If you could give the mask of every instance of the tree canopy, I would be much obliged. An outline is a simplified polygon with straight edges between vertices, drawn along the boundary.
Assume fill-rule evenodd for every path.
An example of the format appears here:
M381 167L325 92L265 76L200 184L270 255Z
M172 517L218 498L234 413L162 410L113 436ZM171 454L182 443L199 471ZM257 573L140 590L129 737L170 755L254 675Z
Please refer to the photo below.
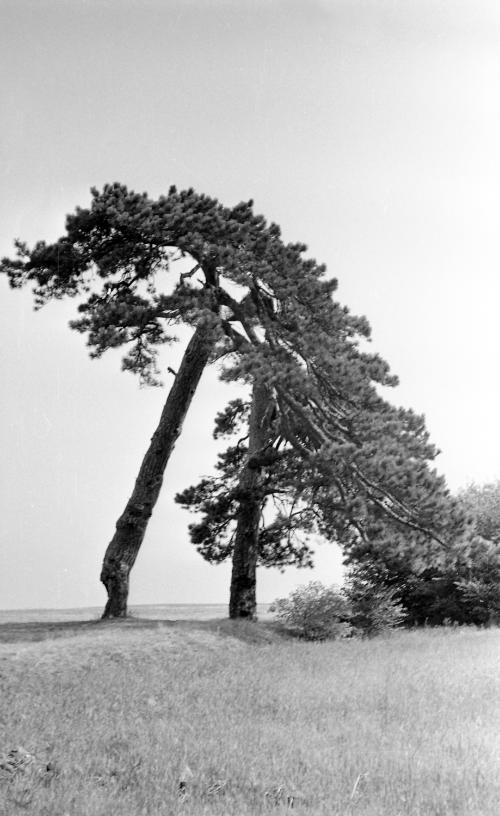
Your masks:
M171 187L167 195L154 200L116 183L92 192L91 206L67 217L65 234L54 243L38 242L32 249L17 241L17 259L1 261L0 270L7 274L12 288L32 285L36 307L65 296L79 298L78 315L70 327L86 335L91 356L98 357L111 348L124 347L123 368L137 374L144 384L159 385L158 350L175 339L171 329L181 322L196 329L158 426L102 568L107 589L120 582L122 595L128 591L128 578L160 488L163 473L203 367L209 359L221 361L223 379L240 381L252 387L251 404L235 403L218 420L218 428L232 430L237 422L249 423L249 444L231 449L219 461L222 482L207 481L183 500L205 513L207 535L197 532L203 553L215 558L231 549L224 537L237 517L236 539L258 541L263 563L309 562L311 553L295 532L317 530L353 549L371 547L377 540L377 525L389 522L398 533L410 529L421 552L434 541L445 547L464 522L442 479L429 467L437 452L429 440L423 419L413 412L392 407L378 390L398 383L384 360L365 349L371 333L366 318L354 316L333 297L338 283L326 277L325 266L308 257L305 244L283 242L279 227L254 214L251 200L229 208L207 196ZM256 535L261 507L268 496L282 502L283 510ZM167 277L179 257L192 260L187 271ZM251 496L254 508L243 523L243 513ZM214 530L224 513L230 524Z

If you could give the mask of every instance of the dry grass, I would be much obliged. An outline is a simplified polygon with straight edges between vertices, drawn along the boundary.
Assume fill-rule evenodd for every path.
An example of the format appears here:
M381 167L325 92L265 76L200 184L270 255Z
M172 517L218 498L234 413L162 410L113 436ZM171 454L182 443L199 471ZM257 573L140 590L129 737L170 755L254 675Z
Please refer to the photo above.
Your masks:
M223 622L166 624L137 621L106 624L68 624L50 629L31 625L0 627L0 754L20 745L37 758L26 771L0 775L0 816L29 812L41 816L197 816L215 814L239 816L288 812L330 816L496 816L500 813L500 631L453 630L409 632L371 641L310 644L283 639L270 626Z

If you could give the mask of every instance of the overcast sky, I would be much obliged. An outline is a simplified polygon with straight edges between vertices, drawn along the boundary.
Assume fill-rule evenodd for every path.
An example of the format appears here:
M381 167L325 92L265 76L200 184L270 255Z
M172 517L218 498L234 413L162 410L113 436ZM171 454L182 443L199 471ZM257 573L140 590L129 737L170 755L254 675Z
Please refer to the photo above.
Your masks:
M285 240L302 240L339 280L339 298L356 313L368 316L373 329L373 344L402 380L392 399L424 413L433 438L442 451L437 463L454 491L472 480L481 483L500 478L499 383L500 6L486 0L262 0L0 0L1 149L0 206L0 255L11 254L13 238L54 240L62 233L65 213L89 202L89 187L117 181L156 197L173 184L213 195L228 205L253 197L256 210L282 225ZM77 304L59 301L34 314L29 293L13 291L0 279L1 475L0 608L101 605L106 594L98 581L100 563L166 398L166 390L140 389L132 375L120 371L120 354L90 362L82 337L67 328ZM187 539L188 514L172 503L174 493L210 471L215 449L210 439L213 416L234 393L207 372L169 467L162 493L132 576L131 603L226 602L230 568L205 565ZM260 571L258 600L265 602L314 577L328 583L340 580L340 555L334 545L319 549L316 571ZM174 367L181 345L168 360Z

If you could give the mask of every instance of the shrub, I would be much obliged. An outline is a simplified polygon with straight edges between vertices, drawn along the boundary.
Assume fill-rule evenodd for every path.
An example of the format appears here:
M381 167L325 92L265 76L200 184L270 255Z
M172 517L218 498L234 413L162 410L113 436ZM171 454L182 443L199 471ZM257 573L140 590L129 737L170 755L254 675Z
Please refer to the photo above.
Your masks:
M354 632L366 636L371 636L385 632L398 626L404 621L406 614L403 606L399 601L396 589L388 586L375 578L368 569L359 567L351 570L342 591L349 603L351 612L350 621Z
M350 635L351 627L349 623L350 614L349 603L342 593L335 587L327 587L320 583L313 581L294 590L287 598L278 599L270 606L270 611L275 613L278 620L290 627L307 640L320 640L333 639Z
M488 582L486 575L482 575L475 578L465 579L456 582L457 591L462 602L467 611L467 621L477 625L483 625L498 624L500 621L500 585L493 574Z
M333 586L327 587L319 582L311 582L296 589L286 598L276 600L269 608L280 621L308 640L324 640L355 635L372 636L388 631L400 625L405 619L406 614L403 605L399 602L396 589L388 586L375 578L368 567L356 567L351 570L344 586L340 590Z

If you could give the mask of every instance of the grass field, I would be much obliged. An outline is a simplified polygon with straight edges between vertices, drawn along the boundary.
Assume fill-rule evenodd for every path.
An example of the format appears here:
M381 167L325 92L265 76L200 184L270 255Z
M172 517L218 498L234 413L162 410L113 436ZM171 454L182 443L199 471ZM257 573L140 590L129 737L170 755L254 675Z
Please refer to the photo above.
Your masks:
M44 816L155 816L226 814L230 816L289 813L323 816L500 816L500 630L431 630L399 633L375 640L309 644L284 638L269 623L238 625L225 621L131 621L102 623L67 621L63 623L5 623L0 626L0 748L5 768L0 770L0 816L28 813ZM16 766L8 752L20 746L31 755Z

